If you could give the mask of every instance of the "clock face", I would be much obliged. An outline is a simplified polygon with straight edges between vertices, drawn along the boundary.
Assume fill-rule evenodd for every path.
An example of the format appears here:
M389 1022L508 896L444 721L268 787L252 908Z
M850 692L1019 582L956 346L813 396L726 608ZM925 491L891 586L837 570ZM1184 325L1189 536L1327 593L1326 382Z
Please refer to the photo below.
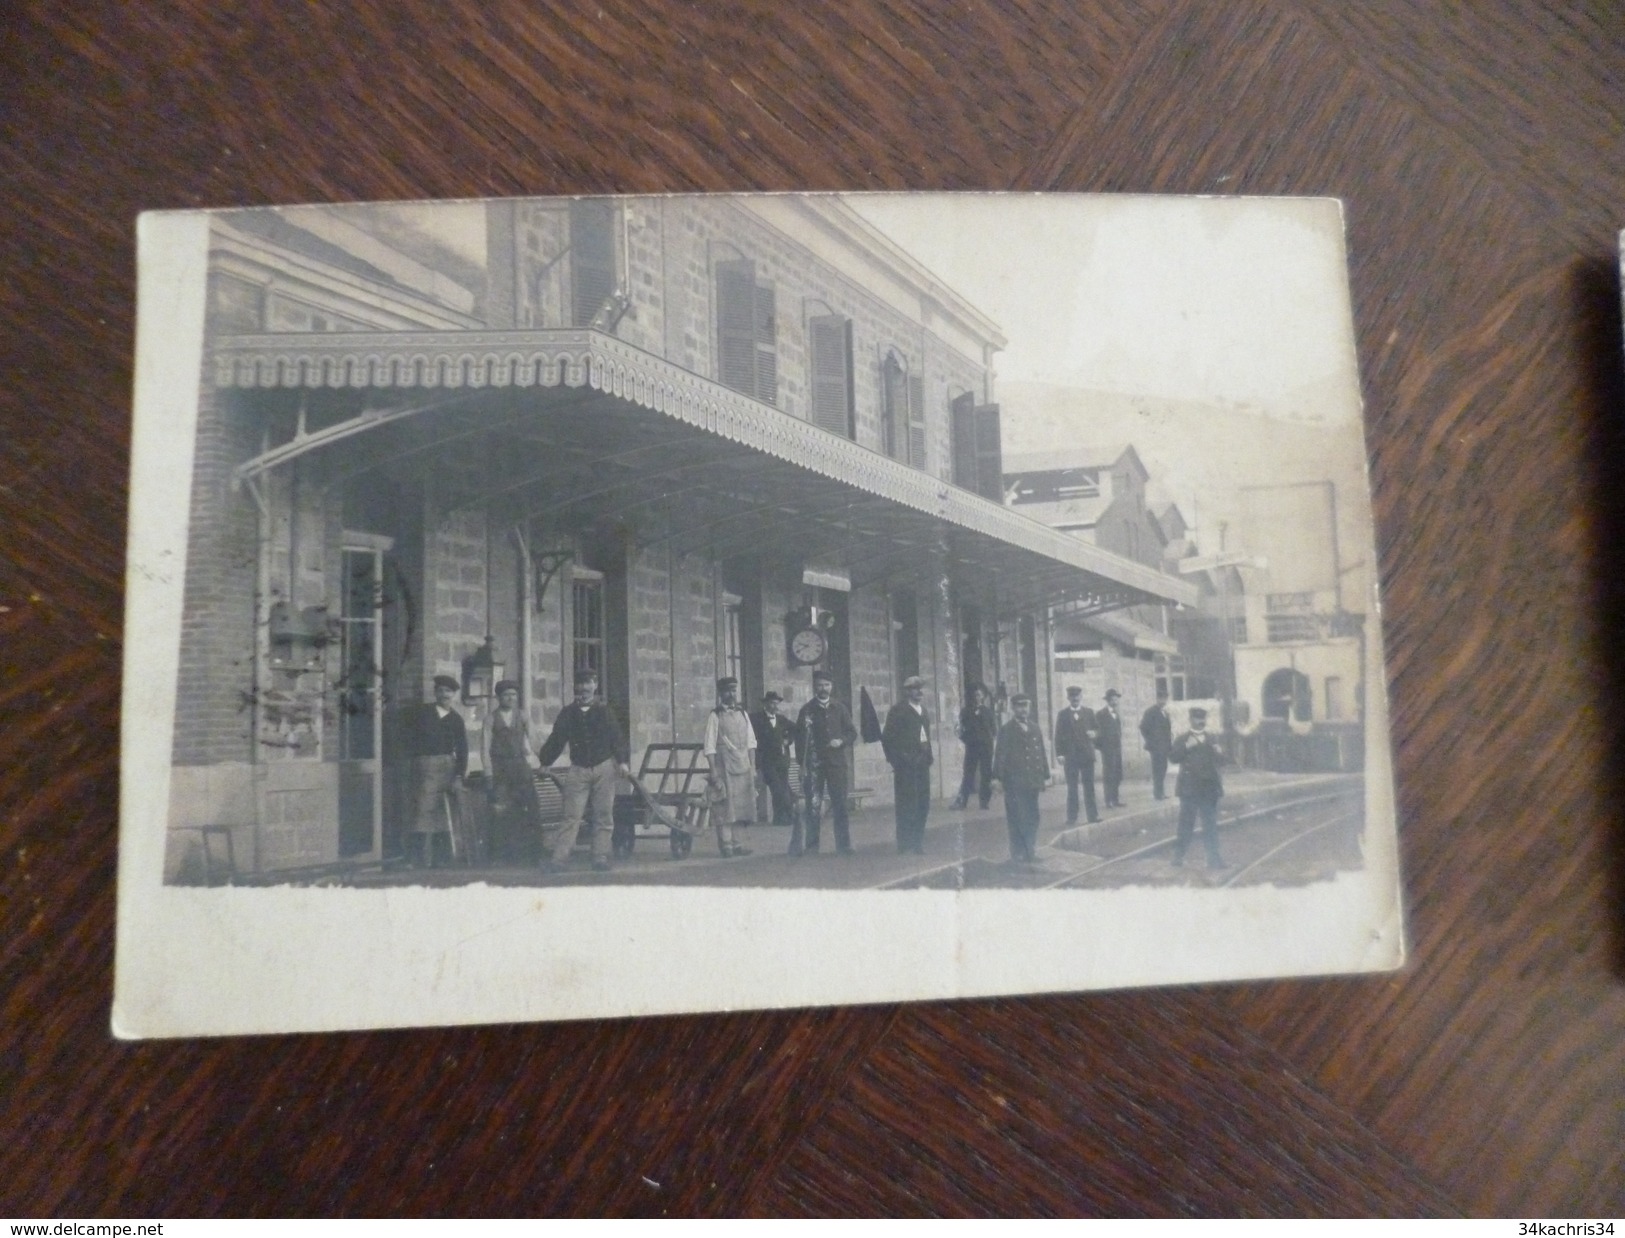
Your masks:
M827 643L822 633L812 628L806 628L795 633L790 642L790 650L793 658L799 665L810 665L821 661L827 649Z

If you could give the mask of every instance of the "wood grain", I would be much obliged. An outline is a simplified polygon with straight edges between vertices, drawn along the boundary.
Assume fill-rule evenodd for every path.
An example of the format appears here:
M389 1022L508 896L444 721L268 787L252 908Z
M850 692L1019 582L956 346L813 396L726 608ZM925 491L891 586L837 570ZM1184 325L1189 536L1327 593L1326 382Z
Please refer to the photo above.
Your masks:
M9 1215L410 1214L1617 1214L1625 1210L1625 869L1617 706L1625 666L1612 634L1625 611L1621 350L1615 232L1625 219L1625 20L1615 4L1450 6L1301 0L771 4L228 5L14 5L0 21L0 367L0 1116L0 1211ZM1369 423L1414 962L1401 976L930 1006L129 1046L108 1038L118 781L116 751L133 305L133 218L140 209L197 205L620 190L941 187L1332 194L1345 198Z

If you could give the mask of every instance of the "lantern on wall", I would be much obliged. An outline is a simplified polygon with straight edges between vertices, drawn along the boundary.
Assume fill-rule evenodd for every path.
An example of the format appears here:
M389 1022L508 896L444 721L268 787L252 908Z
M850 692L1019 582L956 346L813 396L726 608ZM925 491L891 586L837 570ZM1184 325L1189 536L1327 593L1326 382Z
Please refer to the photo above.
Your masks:
M492 636L488 634L481 647L462 660L462 700L465 705L471 705L478 701L490 699L494 694L494 685L504 678L505 665L499 660Z

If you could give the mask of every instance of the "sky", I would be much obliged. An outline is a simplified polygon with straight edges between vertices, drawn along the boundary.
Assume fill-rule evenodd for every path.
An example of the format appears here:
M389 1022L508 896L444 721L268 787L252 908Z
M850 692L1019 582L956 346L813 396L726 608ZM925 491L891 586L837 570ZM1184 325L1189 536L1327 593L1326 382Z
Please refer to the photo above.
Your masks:
M1236 522L1250 501L1245 488L1327 480L1336 483L1338 539L1353 598L1364 597L1370 581L1371 543L1365 453L1341 213L1335 200L1013 194L1009 195L851 195L851 206L1002 327L1010 342L994 361L1005 448L1012 453L1133 444L1152 474L1150 499L1177 502L1205 551L1218 550L1218 526Z
M848 195L847 202L1001 326L1011 342L995 361L999 379L1246 406L1262 414L1338 423L1356 420L1358 408L1341 216L1333 200L1009 194Z

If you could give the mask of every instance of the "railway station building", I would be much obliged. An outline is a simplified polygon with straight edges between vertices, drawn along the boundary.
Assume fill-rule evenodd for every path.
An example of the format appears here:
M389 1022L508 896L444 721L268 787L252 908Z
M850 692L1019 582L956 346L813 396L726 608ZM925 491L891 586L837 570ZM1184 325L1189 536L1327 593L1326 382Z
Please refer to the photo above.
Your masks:
M629 737L634 769L646 744L699 740L719 675L735 675L749 705L773 688L799 708L818 666L855 711L865 692L883 717L908 675L923 675L936 725L938 797L955 789L961 752L952 725L970 682L1033 693L1042 717L1058 708L1055 612L1072 620L1195 599L1194 589L1147 563L1076 538L1006 505L993 358L1005 342L999 327L836 197L559 199L250 210L212 218L204 368L198 393L167 870L177 880L196 862L202 824L229 828L239 871L264 873L383 859L399 852L405 783L399 717L441 674L456 677L474 754L496 679L515 679L536 730L544 736L580 669L592 668ZM857 748L852 783L889 803L892 782L877 744Z

